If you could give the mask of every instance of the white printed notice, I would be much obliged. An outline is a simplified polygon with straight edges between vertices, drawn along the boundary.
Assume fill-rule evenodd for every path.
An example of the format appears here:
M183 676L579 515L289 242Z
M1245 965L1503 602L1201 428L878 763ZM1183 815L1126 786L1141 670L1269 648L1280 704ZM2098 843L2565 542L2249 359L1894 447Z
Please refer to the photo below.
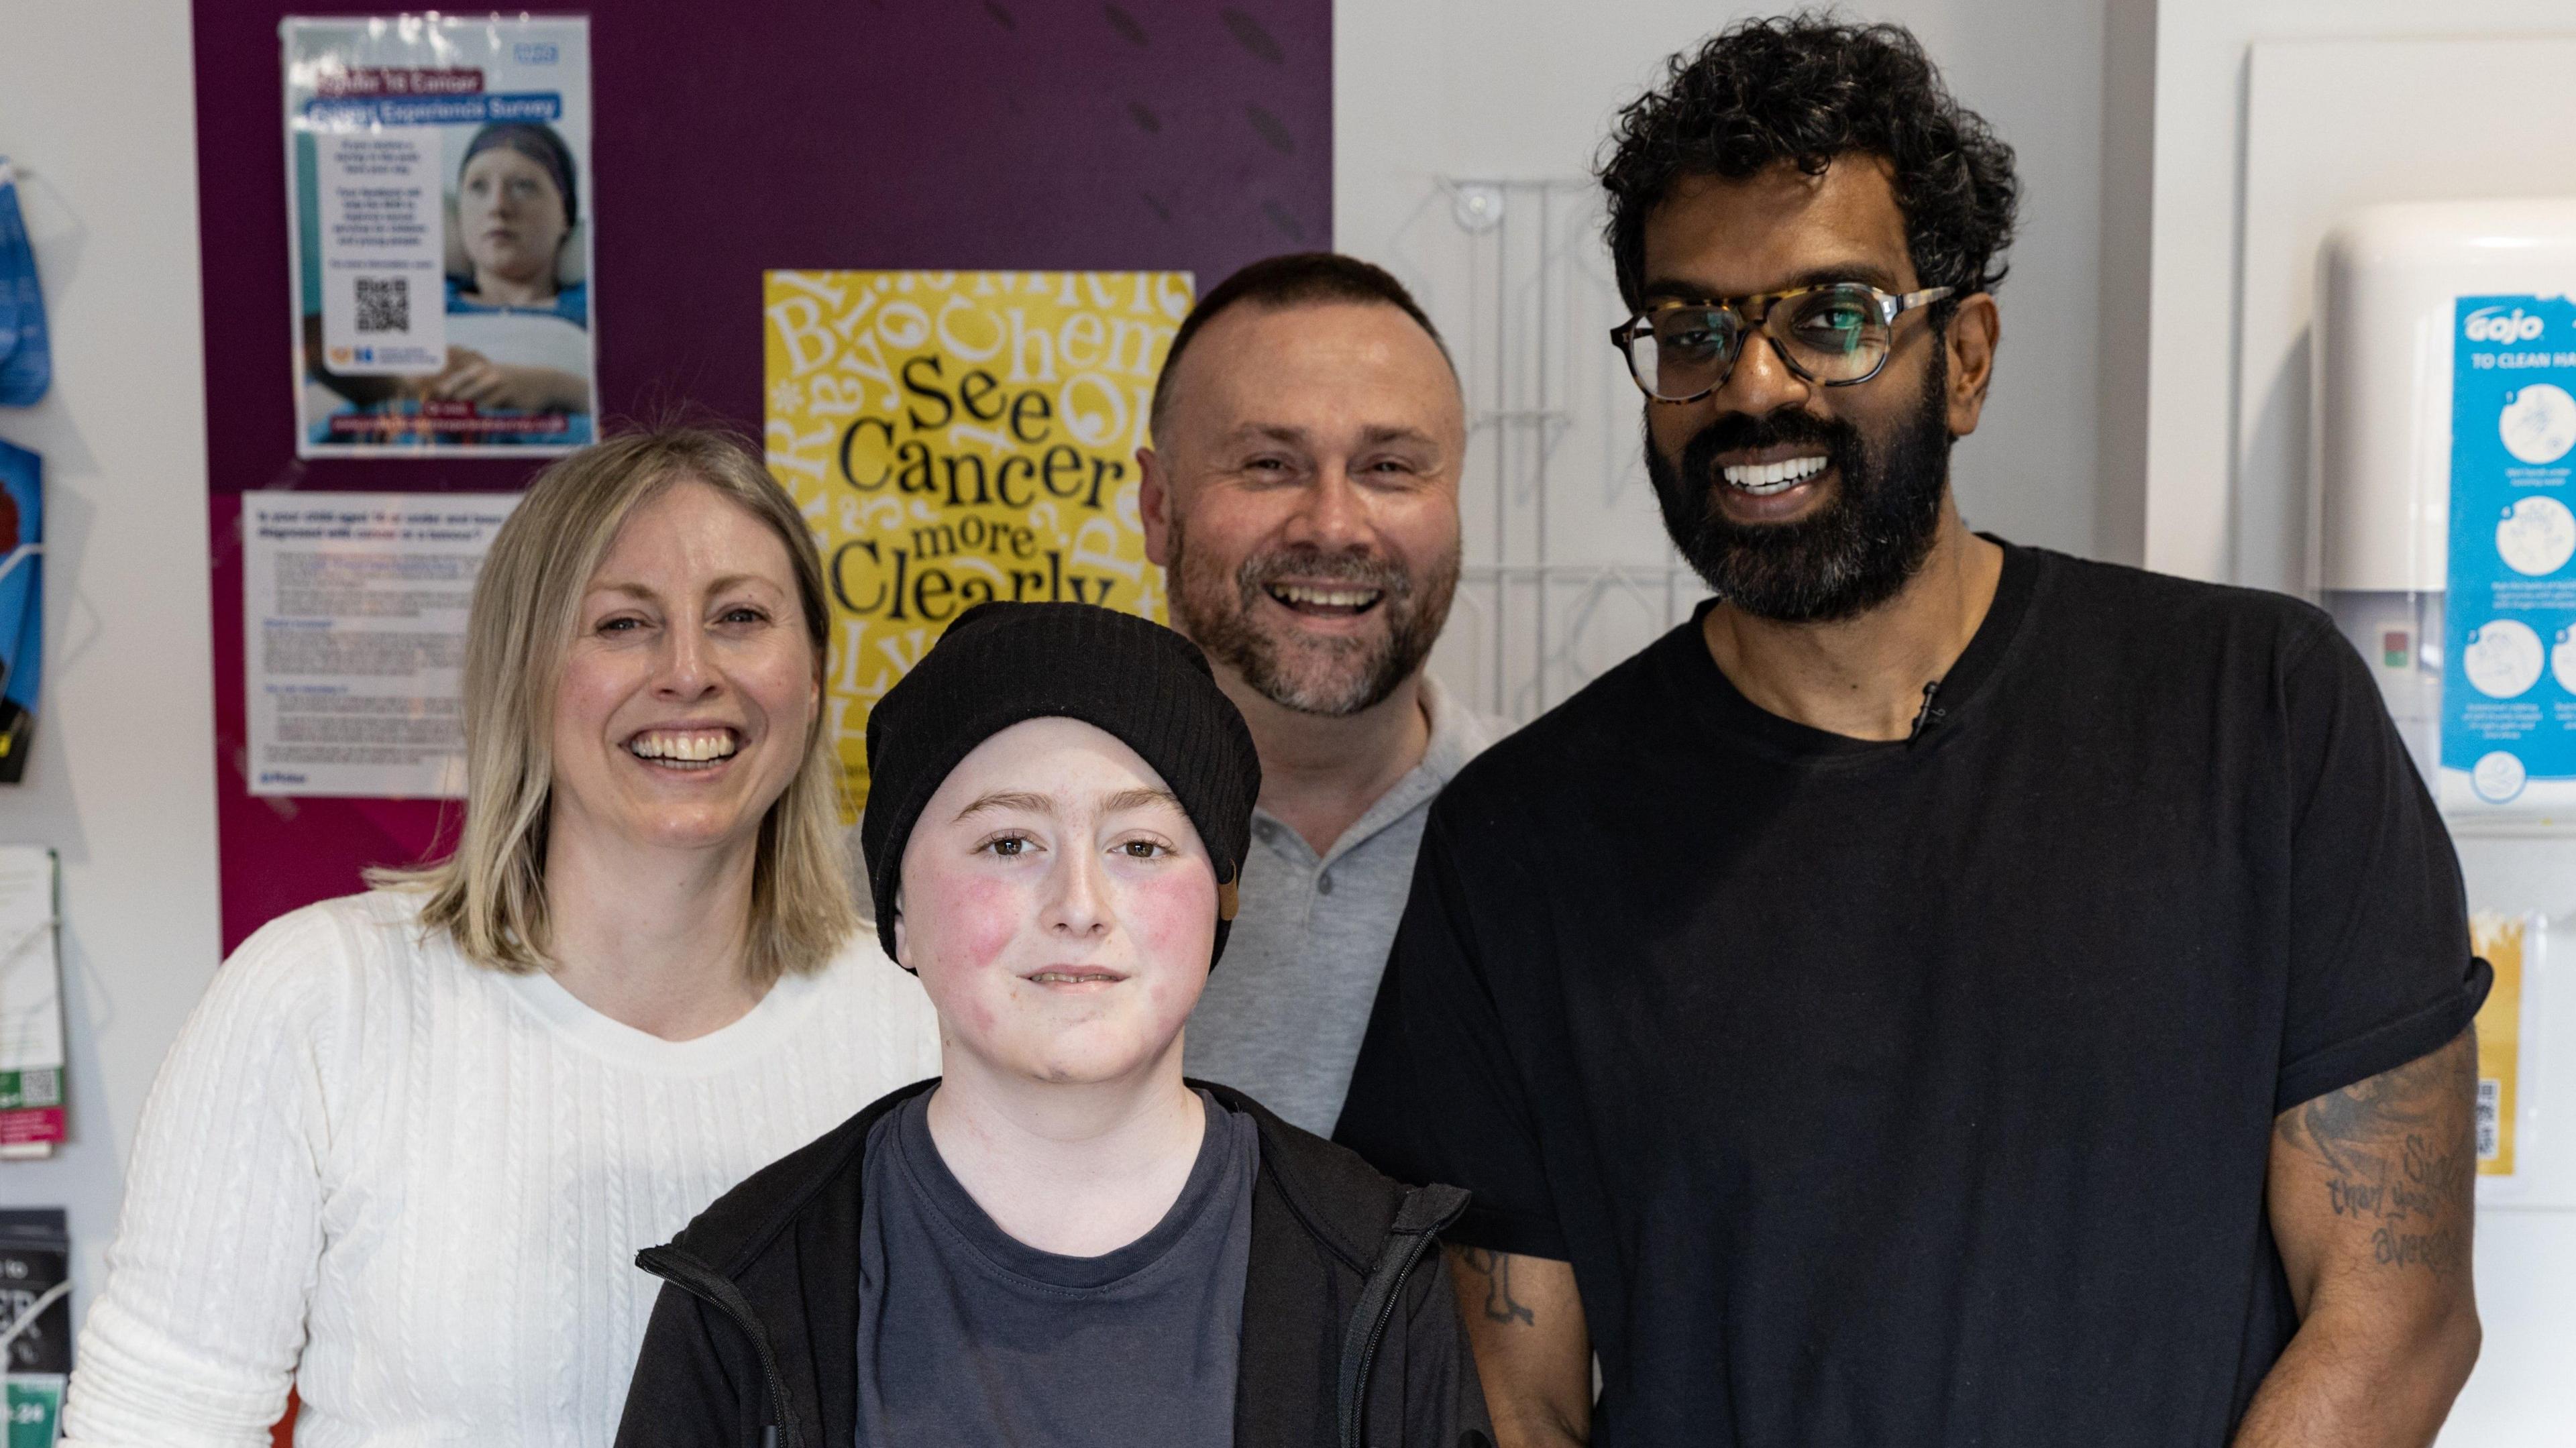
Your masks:
M66 1140L63 1081L66 1060L56 939L56 861L52 850L38 846L0 846L0 1160L49 1156L55 1143Z
M464 760L459 700L463 643L473 584L492 538L517 502L517 495L254 492L244 495L246 676L252 794L363 797L462 797Z
M443 285L444 236L440 149L436 132L384 131L316 135L323 344L334 370L349 375L398 376L437 373L446 363L445 310L436 300Z

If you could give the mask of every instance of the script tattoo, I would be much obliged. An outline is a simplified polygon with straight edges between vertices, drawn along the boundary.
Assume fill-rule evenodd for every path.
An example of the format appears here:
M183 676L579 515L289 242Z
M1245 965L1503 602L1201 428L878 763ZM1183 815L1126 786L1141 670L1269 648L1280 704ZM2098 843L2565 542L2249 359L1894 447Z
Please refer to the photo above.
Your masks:
M1513 1298L1510 1283L1510 1255L1473 1247L1452 1246L1453 1257L1462 1268L1483 1280L1486 1295L1482 1310L1485 1318L1498 1324L1519 1323L1535 1325L1533 1309Z
M2472 1102L2476 1064L2474 1036L2467 1033L2430 1055L2306 1103L2277 1118L2277 1139L2327 1168L2327 1202L2334 1216L2371 1227L2372 1260L2385 1269L2421 1268L2437 1277L2448 1277L2466 1267L2475 1178Z

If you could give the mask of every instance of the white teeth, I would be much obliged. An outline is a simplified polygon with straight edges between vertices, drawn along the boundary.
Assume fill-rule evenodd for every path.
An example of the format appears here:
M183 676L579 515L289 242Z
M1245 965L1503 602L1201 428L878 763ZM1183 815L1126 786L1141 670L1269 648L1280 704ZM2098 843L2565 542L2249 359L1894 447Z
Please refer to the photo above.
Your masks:
M1766 464L1729 465L1722 470L1723 479L1729 485L1750 493L1761 495L1781 492L1823 471L1829 464L1827 457L1815 455Z
M1278 585L1272 591L1284 602L1323 606L1361 608L1374 602L1381 596L1378 590L1322 588L1291 585Z
M638 757L670 763L703 764L730 757L738 751L730 730L693 730L688 731L655 731L640 735L629 741L627 748Z

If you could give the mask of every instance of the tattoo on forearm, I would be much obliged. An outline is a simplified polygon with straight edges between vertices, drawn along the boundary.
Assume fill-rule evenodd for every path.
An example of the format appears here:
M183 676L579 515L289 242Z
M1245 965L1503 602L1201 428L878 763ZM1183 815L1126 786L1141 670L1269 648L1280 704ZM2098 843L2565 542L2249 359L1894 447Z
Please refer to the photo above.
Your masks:
M2466 1105L2474 1098L2475 1049L2473 1036L2466 1035L2424 1058L2309 1102L2278 1119L2277 1138L2327 1167L2326 1198L2333 1215L2372 1225L2373 1260L2384 1268L2423 1268L2437 1277L2447 1277L2468 1265L2467 1227L2473 1211L2475 1172L2473 1118Z
M1514 1298L1510 1289L1510 1254L1469 1247L1453 1247L1454 1256L1464 1269L1482 1279L1485 1293L1482 1315L1491 1322L1505 1324L1515 1321L1530 1325L1535 1325L1534 1310Z

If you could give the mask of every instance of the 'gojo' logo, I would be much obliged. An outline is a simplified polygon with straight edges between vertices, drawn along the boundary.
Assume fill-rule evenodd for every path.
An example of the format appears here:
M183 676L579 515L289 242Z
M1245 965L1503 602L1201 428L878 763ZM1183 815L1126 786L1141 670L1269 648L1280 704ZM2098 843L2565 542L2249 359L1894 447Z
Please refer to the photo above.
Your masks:
M2545 325L2541 317L2525 315L2518 307L2507 313L2499 314L2499 309L2490 307L2471 314L2464 322L2464 335L2470 340L2510 343L2533 340L2541 336Z

